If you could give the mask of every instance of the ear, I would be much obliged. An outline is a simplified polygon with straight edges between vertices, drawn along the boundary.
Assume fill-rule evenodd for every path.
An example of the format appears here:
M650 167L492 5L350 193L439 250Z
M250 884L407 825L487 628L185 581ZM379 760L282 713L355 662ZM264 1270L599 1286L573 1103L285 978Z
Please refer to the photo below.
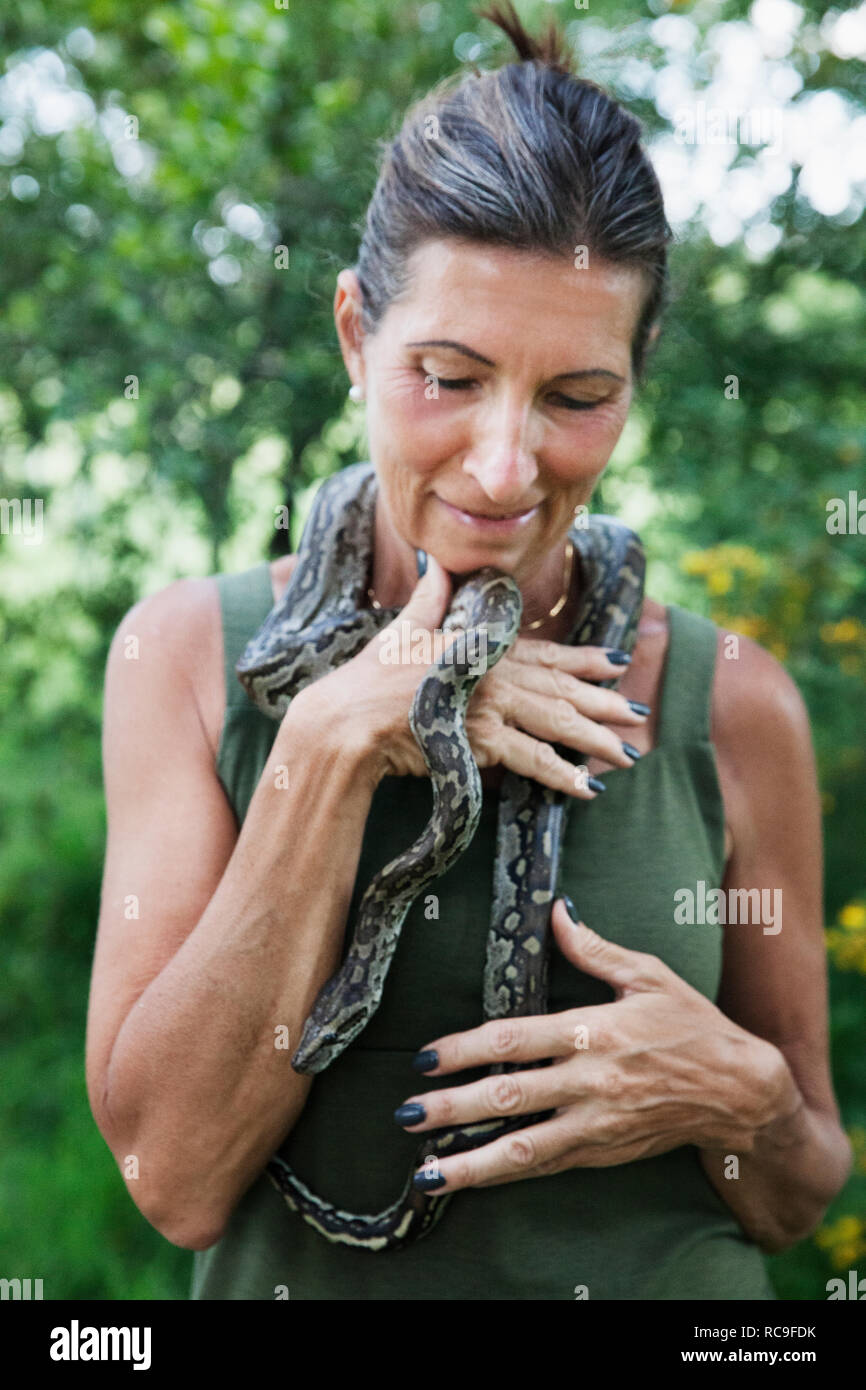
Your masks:
M661 326L659 322L654 323L649 332L647 341L648 346L653 344L658 337L661 331Z
M363 387L365 383L365 366L363 354L362 294L355 270L343 268L338 275L334 301L334 319L343 358L351 382Z

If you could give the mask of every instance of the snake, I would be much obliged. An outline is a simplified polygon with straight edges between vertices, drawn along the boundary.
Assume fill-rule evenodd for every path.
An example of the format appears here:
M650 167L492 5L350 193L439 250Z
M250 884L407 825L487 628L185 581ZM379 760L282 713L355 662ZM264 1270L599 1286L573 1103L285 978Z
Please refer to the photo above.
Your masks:
M442 632L458 634L420 678L408 715L411 731L423 757L432 788L432 814L415 842L375 874L361 897L343 963L317 994L291 1062L296 1073L316 1075L328 1067L360 1034L379 1006L404 921L415 899L463 855L479 824L483 798L480 774L464 727L468 703L481 677L503 657L517 639L522 617L522 596L515 578L489 565L466 576L456 575ZM371 607L368 592L373 570L374 526L379 484L374 464L367 460L340 469L319 485L304 525L292 576L259 630L249 641L234 669L251 702L268 717L280 721L299 692L353 657L399 616L400 609ZM551 913L570 796L506 769L499 790L491 909L481 994L485 1020L547 1013ZM288 1207L330 1242L375 1251L400 1250L429 1233L442 1217L453 1194L419 1190L412 1180L419 1167L436 1174L439 1160L468 1151L549 1117L547 1113L502 1117L426 1132L402 1190L383 1212L351 1214L316 1194L277 1150L264 1169ZM581 576L579 605L565 642L632 651L643 601L645 557L639 536L618 519L580 509L569 530ZM555 751L578 765L582 757L571 748L554 743ZM497 1063L488 1070L491 1077L516 1069L518 1063ZM550 1062L521 1063L523 1071ZM425 553L418 551L419 574Z

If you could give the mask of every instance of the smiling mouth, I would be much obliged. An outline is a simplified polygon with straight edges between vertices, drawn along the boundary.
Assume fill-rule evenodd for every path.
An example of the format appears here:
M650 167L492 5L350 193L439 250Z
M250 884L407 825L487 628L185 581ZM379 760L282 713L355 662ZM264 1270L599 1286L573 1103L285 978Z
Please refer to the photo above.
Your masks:
M488 513L471 510L450 502L443 498L439 498L449 509L474 520L505 523L516 521L522 518L528 517L538 509L540 503L516 512L504 513Z

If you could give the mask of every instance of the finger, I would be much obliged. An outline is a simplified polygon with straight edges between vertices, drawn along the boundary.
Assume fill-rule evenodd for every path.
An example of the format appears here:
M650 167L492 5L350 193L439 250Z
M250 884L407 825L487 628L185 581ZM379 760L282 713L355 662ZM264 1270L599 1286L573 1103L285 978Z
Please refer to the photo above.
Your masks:
M596 778L587 778L586 769L582 764L577 766L559 755L551 744L534 738L522 731L509 725L502 725L499 733L498 758L501 763L515 773L578 799L593 800L604 787Z
M595 722L578 711L570 701L561 697L547 697L513 685L504 693L505 707L502 714L508 721L518 723L522 730L536 738L562 744L581 752L584 757L594 756L615 766L629 768L637 761L629 755L621 738L604 725Z
M682 1145L683 1140L681 1131L660 1134L655 1130L618 1144L611 1144L609 1138L599 1142L585 1141L578 1145L526 1172L520 1173L512 1172L474 1183L476 1187L492 1186L522 1178L549 1176L575 1168L589 1168L615 1166L638 1159L657 1155Z
M484 1121L557 1109L571 1103L579 1096L591 1094L591 1078L576 1075L574 1067L567 1072L561 1067L544 1068L489 1076L475 1082L456 1087L429 1092L404 1102L395 1113L395 1121L410 1132L421 1132L432 1129L448 1129ZM408 1112L408 1106L422 1106L426 1114L421 1118Z
M576 677L586 680L605 680L616 679L622 676L627 666L631 664L631 656L621 652L622 660L612 662L609 658L613 649L590 645L573 646L546 640L535 640L527 638L518 638L511 649L510 655L511 659L529 664L561 669Z
M618 999L635 992L654 992L673 988L677 977L664 962L654 955L629 949L609 941L594 932L581 921L575 921L569 914L565 899L559 898L554 904L551 921L557 943L568 960L584 972L604 980L614 988Z
M450 576L434 556L428 554L426 570L417 583L408 602L389 627L397 627L408 620L412 629L417 627L430 630L440 628L452 596L452 585Z
M573 1115L563 1114L503 1136L490 1143L463 1154L437 1160L438 1174L447 1181L436 1188L436 1195L464 1188L545 1175L569 1149L574 1147L576 1138L576 1120ZM416 1176L424 1173L421 1169Z
M395 1121L410 1132L457 1127L484 1121L557 1109L573 1103L579 1097L590 1095L594 1088L592 1065L581 1066L580 1070L555 1066L491 1075L478 1081L409 1098L395 1112ZM423 1117L417 1113L418 1107L423 1108Z
M473 1029L445 1036L428 1043L416 1055L427 1060L434 1051L437 1058L436 1067L424 1067L424 1076L442 1076L472 1068L507 1063L517 1064L569 1057L577 1050L584 1050L589 1039L594 1053L600 1052L611 1035L611 1003L581 1007L550 1014L490 1020ZM426 1103L429 1096L411 1098Z
M527 662L504 662L499 667L497 685L502 685L507 681L518 685L527 690L552 699L565 699L580 713L596 721L640 726L646 723L648 706L630 702L621 694L580 679L560 669Z

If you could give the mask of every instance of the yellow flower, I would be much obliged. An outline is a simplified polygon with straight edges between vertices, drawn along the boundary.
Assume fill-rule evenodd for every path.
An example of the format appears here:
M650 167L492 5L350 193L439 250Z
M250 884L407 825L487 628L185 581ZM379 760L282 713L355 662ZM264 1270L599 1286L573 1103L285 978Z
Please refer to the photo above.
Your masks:
M834 644L846 644L858 641L866 630L858 620L853 618L845 618L834 624L830 623L822 625L820 634L823 641Z
M831 1261L834 1267L838 1269L851 1268L866 1248L862 1242L853 1242L842 1244L834 1248L831 1255Z
M719 621L719 625L725 627L734 632L758 641L764 635L767 629L767 621L761 616L741 616L735 615Z
M739 570L753 578L763 575L767 568L766 563L758 553L746 545L721 544L704 550L689 551L681 557L680 566L685 573L692 575L706 575L710 592L727 592L733 582L732 570ZM721 580L718 575L725 576Z
M682 556L680 563L681 568L685 574L695 575L706 573L712 563L711 552L697 550L688 552Z
M833 1229L834 1237L834 1243L853 1242L858 1239L863 1228L863 1223L861 1219L853 1215L847 1215L838 1219Z
M862 903L852 902L840 910L837 919L841 925L848 930L857 930L866 927L866 906Z
M724 567L720 567L711 570L707 577L707 586L710 593L715 594L723 594L729 591L733 584L733 576L730 570Z
M859 1218L849 1215L840 1218L830 1225L821 1227L814 1236L815 1243L821 1248L827 1251L833 1266L839 1268L850 1267L866 1248L863 1238L863 1223Z
M850 935L844 931L829 929L824 933L828 952L838 968L844 970L855 970L866 974L866 936L859 935Z
M732 567L741 570L751 576L757 577L763 574L766 568L765 562L759 554L750 547L742 545L730 545L722 548L723 552L722 558Z

